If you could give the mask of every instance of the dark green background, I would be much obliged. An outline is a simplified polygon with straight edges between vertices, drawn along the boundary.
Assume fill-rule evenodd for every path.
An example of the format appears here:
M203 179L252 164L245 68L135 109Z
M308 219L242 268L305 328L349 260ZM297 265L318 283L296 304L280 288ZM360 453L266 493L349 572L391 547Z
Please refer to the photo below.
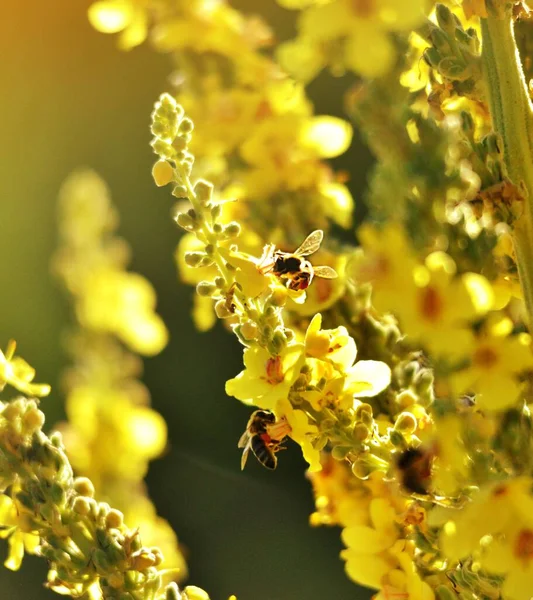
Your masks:
M190 581L208 590L214 600L224 600L233 592L242 600L286 600L353 599L369 597L346 579L338 554L341 549L338 529L310 529L307 519L313 507L310 487L303 475L305 465L295 445L282 454L278 470L270 474L251 459L244 473L240 472L240 453L235 446L251 411L224 394L224 382L241 370L242 347L220 327L205 335L194 330L190 318L191 290L178 283L172 257L178 233L170 217L171 199L166 189L156 190L149 173L153 159L149 145L148 120L155 98L169 88L166 78L169 68L167 59L145 46L127 54L117 51L114 38L93 32L86 20L86 4L70 0L37 2L21 1L3 4L0 20L0 132L2 143L0 166L0 255L1 259L0 342L3 348L11 336L18 341L20 353L37 369L37 380L52 383L55 392L43 404L49 427L63 417L63 398L57 382L66 360L60 338L70 316L64 296L49 272L49 259L56 245L56 196L61 183L71 170L83 164L94 168L107 180L121 215L120 233L133 245L133 269L149 277L158 292L158 309L170 329L171 343L160 356L146 361L145 380L152 393L154 406L166 417L170 432L170 449L166 456L152 465L147 482L160 513L170 521L189 551ZM18 573L0 570L0 598L20 600L58 597L41 587L46 575L44 562L30 556ZM319 112L340 112L342 83L324 77L310 88ZM338 164L352 171L352 184L357 194L371 159L358 143ZM270 12L282 37L293 27L283 10L266 0L261 3L241 1L240 6Z

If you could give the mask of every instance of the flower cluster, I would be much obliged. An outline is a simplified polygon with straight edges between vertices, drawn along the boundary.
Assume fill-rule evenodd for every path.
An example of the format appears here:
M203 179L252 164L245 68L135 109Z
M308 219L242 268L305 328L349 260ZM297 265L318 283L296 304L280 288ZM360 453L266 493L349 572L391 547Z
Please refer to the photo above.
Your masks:
M261 459L280 450L285 436L298 443L307 462L317 498L312 523L342 526L347 575L379 591L376 598L402 597L411 600L504 598L508 600L528 600L531 588L529 509L531 498L531 339L526 327L533 314L533 212L529 204L533 193L533 114L513 33L514 21L529 13L523 1L448 2L434 6L432 2L379 0L283 0L283 7L299 10L297 37L271 52L273 36L261 19L243 16L223 2L108 1L94 3L89 15L98 30L121 33L121 45L131 47L148 36L158 51L170 52L176 66L176 95L162 94L152 114L152 147L159 158L152 170L157 186L172 185L177 224L186 231L178 246L177 259L183 280L196 285L195 322L205 330L219 317L243 345L244 370L226 383L226 393L260 410L252 416L243 444ZM326 66L337 76L351 70L366 79L348 91L345 106L377 158L366 195L370 219L356 229L359 249L336 242L333 225L350 230L353 204L342 174L335 174L323 160L341 154L351 142L351 127L341 119L315 116L304 86Z
M95 500L95 487L87 477L75 477L66 454L61 434L55 431L50 437L43 433L44 415L39 409L37 399L18 396L8 401L0 401L0 534L9 541L9 555L5 564L9 569L18 569L25 551L42 557L48 561L49 567L46 587L61 594L76 597L84 595L92 600L208 600L207 593L192 585L180 591L175 583L164 584L163 580L169 573L162 569L163 555L159 547L142 545L139 527L132 529L125 524L123 513L107 503ZM34 371L22 359L14 360L9 356L11 364L24 363L26 373ZM32 390L44 396L50 389L42 385ZM20 382L12 376L8 383L17 389Z
M99 496L123 512L127 521L138 524L145 542L156 544L164 554L166 567L181 581L185 578L187 570L176 536L168 523L157 514L143 483L149 461L160 456L166 447L167 430L164 418L150 406L149 392L139 379L142 369L140 358L133 353L152 354L159 352L166 345L167 333L161 318L154 312L155 293L150 283L140 275L126 271L129 249L125 241L113 235L117 225L117 216L105 184L93 171L80 171L70 176L61 190L59 215L61 244L54 263L55 269L71 295L77 324L68 334L67 344L73 363L64 376L68 422L60 425L68 451L68 455L77 474L90 478Z

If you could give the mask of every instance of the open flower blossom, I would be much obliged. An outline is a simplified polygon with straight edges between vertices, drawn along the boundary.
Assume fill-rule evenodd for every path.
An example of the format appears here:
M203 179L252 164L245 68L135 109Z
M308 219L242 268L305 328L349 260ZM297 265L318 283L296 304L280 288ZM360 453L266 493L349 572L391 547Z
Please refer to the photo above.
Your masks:
M342 382L343 392L349 394L352 399L375 396L385 389L389 385L391 377L391 371L389 366L381 361L367 360L356 361L357 351L355 341L349 335L345 327L341 326L333 330L321 329L322 319L321 313L312 318L305 335L305 349L308 360L315 369L319 379L323 377L329 382L333 380L339 383L330 383L329 393Z
M0 391L8 384L23 393L33 396L41 397L49 394L51 389L48 384L44 384L32 383L35 376L35 371L25 360L18 356L15 356L16 342L11 340L8 344L5 354L0 350Z
M238 376L226 382L226 393L249 405L255 405L261 408L273 410L276 405L277 401L287 397L292 385L299 375L301 367L304 363L303 344L294 343L287 345L283 351L276 356L271 356L267 350L257 346L245 349L244 354L244 362L245 368Z

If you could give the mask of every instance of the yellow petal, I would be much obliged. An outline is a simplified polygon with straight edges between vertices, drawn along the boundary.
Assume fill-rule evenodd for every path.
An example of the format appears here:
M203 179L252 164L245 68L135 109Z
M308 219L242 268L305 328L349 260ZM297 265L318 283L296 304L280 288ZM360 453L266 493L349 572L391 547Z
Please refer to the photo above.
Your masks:
M301 134L301 142L305 145L314 149L321 158L331 158L339 155L346 151L350 144L352 139L353 131L351 125L345 120L330 116L318 116L308 120Z
M494 293L490 284L486 278L481 275L474 273L467 273L462 276L462 279L467 288L474 306L478 315L484 314L490 310L494 302Z
M353 526L344 529L342 533L342 539L344 544L349 548L353 549L361 554L376 554L388 548L392 545L390 537L382 532L367 526Z
M341 552L341 556L346 560L345 570L349 578L361 585L378 589L381 587L383 578L391 568L389 563L384 559L379 556L373 555L363 555L349 550Z
M372 397L378 394L382 391L390 384L391 376L391 372L390 367L381 361L363 360L355 363L348 371L348 375L346 387L347 391L352 391L356 397Z
M326 183L320 186L320 191L326 200L324 207L327 216L343 228L350 228L352 224L352 215L354 207L354 203L352 195L346 186L339 183L334 182L330 183Z

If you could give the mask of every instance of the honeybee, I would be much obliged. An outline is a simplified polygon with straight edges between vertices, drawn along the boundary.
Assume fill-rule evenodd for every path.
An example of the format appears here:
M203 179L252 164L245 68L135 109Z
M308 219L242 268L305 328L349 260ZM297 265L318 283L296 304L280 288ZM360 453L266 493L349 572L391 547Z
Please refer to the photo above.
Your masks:
M400 476L400 482L403 488L409 493L423 495L428 495L432 471L432 465L434 457L434 453L431 449L426 449L410 447L401 453L397 459L396 463Z
M317 252L323 240L323 230L314 230L293 253L287 253L275 249L275 245L271 244L266 246L259 263L259 269L262 274L272 273L284 282L287 288L294 291L305 290L311 283L314 276L332 280L338 276L335 270L328 266L313 266L305 257Z
M276 418L273 412L266 410L256 410L252 414L249 420L245 431L238 442L238 447L243 448L243 452L241 462L241 469L244 469L250 449L259 462L265 467L272 470L276 468L277 464L277 458L275 454L282 449L281 443L291 429L284 418L276 422Z

